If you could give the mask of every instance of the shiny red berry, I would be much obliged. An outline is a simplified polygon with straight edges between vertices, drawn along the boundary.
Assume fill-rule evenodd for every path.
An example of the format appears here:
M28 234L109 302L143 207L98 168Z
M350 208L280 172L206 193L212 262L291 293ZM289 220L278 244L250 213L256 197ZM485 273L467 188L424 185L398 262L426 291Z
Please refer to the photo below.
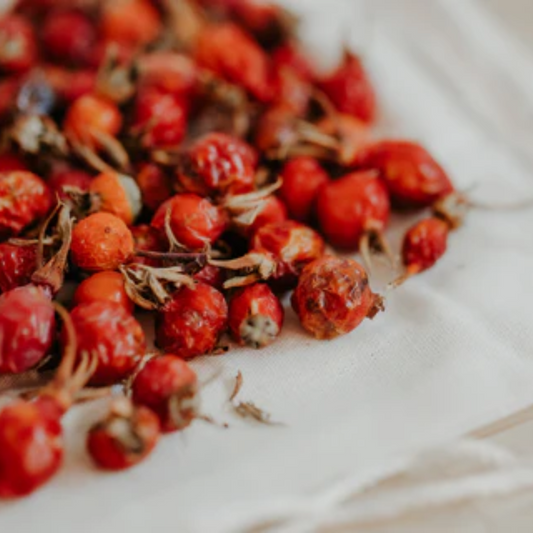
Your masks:
M339 111L353 116L367 123L371 123L375 120L377 112L377 105L375 91L360 58L346 51L342 64L335 71L325 78L320 81L320 87Z
M210 353L214 350L227 322L227 304L221 293L215 289L200 282L194 289L183 288L173 295L172 299L161 309L156 320L156 341L158 346L167 352L182 358L187 359Z
M29 170L26 164L22 158L18 155L7 152L7 153L0 154L0 173L15 171L27 171Z
M135 318L120 304L108 301L96 301L79 305L73 309L71 315L78 341L78 356L81 357L85 353L91 355L96 355L98 363L96 370L90 381L95 385L112 385L128 377L136 367L145 352L146 345L144 332Z
M25 71L32 67L37 59L37 46L35 34L31 23L23 17L18 15L4 15L0 20L0 70L6 72L12 72L17 73Z
M69 191L75 190L84 193L88 192L93 177L88 173L84 171L75 169L62 169L55 172L48 178L47 183L52 193L58 196L62 200L69 198Z
M227 219L223 211L208 200L194 194L178 194L162 204L153 217L151 224L154 228L164 232L167 213L170 213L170 227L177 241L191 250L200 249L215 242L225 230L227 225Z
M365 318L373 318L379 311L383 310L383 299L371 291L367 274L363 267L355 261L350 259L340 259L326 256L311 263L305 267L299 280L298 285L292 296L292 305L304 328L318 339L331 339L348 333L358 327Z
M18 373L23 372L31 368L41 361L50 352L55 332L55 321L54 308L50 298L41 288L31 285L27 285L23 287L13 289L0 295L0 373Z
M177 174L178 183L186 191L191 192L204 196L210 196L245 193L253 190L256 165L258 156L252 147L240 139L224 133L213 132L203 136L186 149L181 159Z
M381 141L369 147L367 151L360 157L359 165L364 168L377 170L387 185L392 201L399 206L412 207L426 207L454 191L453 184L445 171L429 153L426 149L418 144L407 141Z
M52 197L46 184L39 177L29 172L13 171L0 174L0 239L18 235L28 226L45 217L52 205Z
M363 237L370 234L382 234L388 222L390 213L390 205L387 189L383 181L372 172L356 172L326 184L320 191L317 202L317 211L320 227L327 241L336 247L347 250L357 250Z
M146 406L158 415L163 432L171 432L184 429L198 416L198 380L195 372L186 362L173 355L166 355L149 360L137 375L132 385L132 399L138 405Z
M30 283L32 275L37 268L37 249L36 245L20 246L7 243L0 243L0 293L7 292L16 288Z
M210 286L218 290L222 289L225 278L223 272L220 268L209 264L204 267L197 273L193 276L196 281Z
M272 343L280 334L284 316L284 310L278 298L266 284L258 283L239 290L232 298L229 303L228 324L233 337L239 344L256 348L262 348Z
M247 236L252 237L255 233L258 230L264 226L275 223L280 223L288 220L288 215L286 206L277 196L270 196L265 199L263 204L252 224L246 228L245 233Z
M307 222L311 221L320 189L331 180L329 176L316 159L309 157L297 157L287 162L280 173L283 180L283 184L279 192L281 198L287 207L289 214L293 219L303 222Z
M173 194L173 190L171 180L161 167L153 163L144 163L141 166L137 175L137 183L141 192L143 205L153 212L157 210L163 202L169 199Z
M110 411L104 420L94 425L90 430L87 437L87 449L96 465L102 469L114 471L128 469L142 462L155 448L160 436L160 425L159 420L155 413L143 406L134 406L127 398L119 398L112 403Z

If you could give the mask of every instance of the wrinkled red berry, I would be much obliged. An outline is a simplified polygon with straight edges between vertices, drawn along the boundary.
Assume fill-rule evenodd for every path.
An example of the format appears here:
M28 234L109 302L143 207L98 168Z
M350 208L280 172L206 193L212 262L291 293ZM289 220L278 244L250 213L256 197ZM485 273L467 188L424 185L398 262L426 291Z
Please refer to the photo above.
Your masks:
M30 283L32 275L37 268L37 245L19 246L7 243L0 243L0 293L9 291L13 289Z
M89 432L87 438L87 449L97 466L104 469L114 471L127 469L140 463L153 451L160 437L160 425L159 420L155 413L143 406L135 406L125 397L114 401L107 417L102 421L94 425Z
M133 316L120 304L108 301L95 301L91 303L79 305L73 309L71 315L78 341L78 356L81 357L84 353L97 355L98 365L90 382L95 385L112 385L125 378L134 370L145 352L145 336L141 326Z
M140 168L137 177L137 183L141 192L142 196L143 205L147 207L150 211L156 211L164 201L168 200L173 194L172 182L162 168L152 163L144 163Z
M135 242L135 249L140 251L155 252L164 252L168 251L168 243L160 231L148 225L142 224L131 228L131 232ZM143 264L156 267L161 266L161 261L158 259L136 256L134 262L138 264Z
M172 299L161 309L156 320L156 337L157 345L165 351L186 359L210 353L215 349L220 336L226 326L227 320L227 305L224 298L220 292L206 284L198 283L195 289L183 288L173 295Z
M28 20L21 16L15 15L4 15L0 20L0 70L10 72L22 72L31 68L36 61L37 57L37 48L36 39L33 28Z
M190 249L200 249L215 242L219 238L226 228L227 222L224 212L208 200L194 194L178 194L162 204L153 217L151 225L162 232L165 230L165 220L170 209L170 227L176 239L183 245Z
M229 303L228 324L233 337L239 344L250 346L254 348L262 348L272 343L280 334L284 316L283 308L278 298L266 284L258 283L239 290L232 298Z
M283 184L279 192L280 196L287 208L290 216L294 219L303 222L308 222L311 220L319 193L322 186L329 182L329 176L316 159L309 157L297 157L287 162L280 173L283 180Z
M222 270L218 267L209 264L204 267L197 273L193 276L195 280L202 283L210 286L218 290L221 290L225 279Z
M181 430L190 425L197 415L198 391L198 380L195 372L186 362L173 355L165 355L148 361L136 377L132 386L132 398L136 404L146 406L157 414L163 431L170 432Z
M305 267L299 280L298 285L292 296L292 305L304 328L319 339L331 339L348 333L358 327L365 318L372 318L383 309L383 299L372 292L369 286L368 277L363 267L355 261L350 259L340 259L326 256L311 263Z
M275 49L272 58L273 66L278 70L284 68L292 70L305 80L310 81L315 77L315 73L312 64L295 42L288 42Z
M247 227L245 232L247 236L253 236L257 230L269 224L285 222L288 218L288 215L286 206L280 199L275 196L270 196L265 199L262 207L251 225Z

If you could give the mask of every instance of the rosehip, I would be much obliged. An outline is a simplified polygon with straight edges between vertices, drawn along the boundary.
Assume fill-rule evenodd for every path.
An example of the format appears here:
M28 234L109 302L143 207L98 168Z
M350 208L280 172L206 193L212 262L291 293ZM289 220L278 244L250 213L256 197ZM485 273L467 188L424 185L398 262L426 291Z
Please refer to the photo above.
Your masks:
M73 169L67 169L65 170L60 170L52 174L47 181L48 185L53 193L54 193L62 200L69 199L69 188L76 189L83 193L88 192L93 177L85 171Z
M78 357L82 357L84 353L97 356L97 368L90 381L93 385L112 385L128 377L136 367L145 352L146 345L144 332L135 318L120 304L108 301L95 301L79 305L73 309L71 315L78 341ZM61 339L64 343L64 335Z
M21 246L14 245L7 243L2 243L0 246L0 292L7 292L13 289L30 283L32 275L37 268L37 248L35 245Z
M224 281L224 277L223 273L221 269L213 265L208 264L204 267L197 273L193 277L196 281L210 286L218 290L222 289Z
M275 50L272 56L272 60L274 67L278 70L285 68L294 71L304 80L310 81L315 78L315 73L312 64L302 51L298 47L297 43L291 41L282 45Z
M425 148L415 143L407 141L381 141L373 145L360 157L359 164L362 168L377 170L387 185L392 201L400 206L411 207L426 207L454 191L454 187L445 171L428 152Z
M257 230L269 224L285 222L288 218L288 215L286 206L280 199L275 196L268 196L264 201L263 207L261 209L250 226L246 228L246 235L253 236Z
M108 213L96 213L80 221L75 227L72 235L71 252L71 258L75 265L84 270L95 271L114 270L134 256L134 243L132 234L126 225L120 218Z
M174 294L172 298L161 310L156 319L156 337L157 345L164 350L177 356L186 359L210 353L215 349L220 336L226 326L227 320L227 305L221 293L215 289L199 282L195 289L184 287Z
M0 70L14 73L25 71L32 67L36 61L37 57L37 48L36 39L33 28L29 22L23 17L16 15L4 15L0 20Z
M358 327L365 318L373 318L378 312L383 310L383 301L382 297L373 293L369 286L368 277L363 267L354 260L329 257L324 257L309 264L304 268L297 287L292 296L292 305L304 328L319 339L332 339L338 336L346 334Z
M112 271L105 271L94 274L80 283L74 294L74 305L88 304L97 301L104 301L117 303L123 307L125 311L132 314L134 310L134 304L127 294L125 288L124 278L120 273Z
M71 104L85 95L89 95L94 92L96 86L97 76L95 71L87 69L72 71L61 67L46 65L43 68L47 81L61 101L67 104ZM86 120L82 116L81 121ZM90 110L87 114L91 114ZM81 120L77 119L74 122Z
M4 153L0 155L0 173L15 171L27 171L29 170L27 166L21 157L11 153Z
M280 196L287 208L290 215L293 219L304 222L308 222L311 220L319 193L322 186L329 182L329 176L316 159L309 157L297 157L287 162L284 166L281 173L283 184L279 192Z
M46 184L37 176L29 172L14 171L0 174L0 239L17 235L28 226L43 218L50 210L52 203L52 197Z
M257 231L252 239L250 248L250 252L264 252L272 254L277 264L273 279L281 282L282 286L290 287L295 284L297 277L305 265L322 256L325 250L324 240L312 229L302 224L288 220L283 222L265 225Z
M367 123L373 123L375 119L377 111L376 95L370 80L359 57L358 57L347 51L344 56L342 64L332 73L327 77L320 81L320 87L339 111L353 116Z
M196 60L200 66L211 70L228 81L241 86L245 89L260 102L269 102L273 96L270 84L270 65L267 55L249 35L235 24L229 23L206 26L199 36L195 53Z
M87 450L98 467L108 470L123 470L135 466L144 460L154 449L160 437L160 425L158 417L149 409L142 406L138 407L133 405L127 398L120 398L113 402L108 416L102 421L93 426L87 436Z
M150 211L156 211L162 203L170 198L173 194L173 190L171 181L165 172L158 166L152 163L144 163L141 167L137 176L137 183L141 191L143 203Z
M49 352L52 346L55 329L55 323L54 308L50 298L41 288L31 285L27 285L23 287L13 289L0 295L0 373L18 373L23 372L31 368L41 361Z
M239 290L232 298L229 303L228 324L234 339L241 345L247 345L257 349L262 348L272 343L281 332L284 315L283 307L277 297L266 284L261 283L252 285Z
M43 44L47 53L51 55L54 59L72 64L76 66L87 61L90 56L96 37L95 30L90 20L83 13L76 11L58 11L54 10L49 12L43 23L42 34Z
M110 213L120 218L126 225L131 225L140 213L142 208L142 203L141 192L136 182L130 177L116 172L108 171L101 174L92 180L89 188L89 192L97 197L96 204L101 212L105 212Z
M165 252L168 248L168 244L160 231L148 225L143 225L131 227L131 231L135 244L135 249L139 251L156 252ZM161 261L157 259L136 256L134 262L138 264L143 264L156 267L160 266Z
M272 105L283 107L288 109L297 116L304 116L307 112L310 102L312 94L312 88L311 84L292 70L286 68L282 68L275 71L272 83L275 89L275 95L273 99Z
M179 184L185 191L195 193L203 196L247 193L253 190L257 155L252 147L238 138L222 133L215 132L206 135L197 140L186 150L181 159L177 174Z
M390 205L386 185L372 172L358 172L347 175L324 186L320 191L317 203L317 211L320 227L327 241L337 248L356 251L359 247L363 238L368 239L374 236L380 237L388 222L390 213Z
M225 230L227 225L226 217L223 211L208 200L194 194L180 194L173 197L161 205L154 216L151 225L161 231L165 231L165 221L169 212L169 224L174 236L179 243L190 249L200 249L215 242Z
M132 398L136 404L148 407L157 414L163 431L170 432L181 430L190 425L197 415L198 380L195 372L186 362L173 355L166 355L149 360L137 375L132 386Z
M143 146L151 149L178 146L185 137L187 124L188 105L183 97L153 88L140 90L135 103L133 127L137 131L143 132L142 139Z
M15 77L6 79L0 81L0 118L4 118L13 110L13 106L15 105L18 93L20 89L21 83L19 79ZM23 169L15 169L19 171Z

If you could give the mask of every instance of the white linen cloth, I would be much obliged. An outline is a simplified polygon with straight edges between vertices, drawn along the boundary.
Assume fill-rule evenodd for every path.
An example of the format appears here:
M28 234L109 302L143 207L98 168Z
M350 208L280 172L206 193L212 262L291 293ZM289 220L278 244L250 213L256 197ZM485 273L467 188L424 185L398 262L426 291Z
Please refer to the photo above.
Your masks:
M237 532L278 517L296 520L295 530L313 530L334 507L348 496L420 460L413 458L424 449L446 446L465 433L533 402L533 327L531 307L533 292L533 212L478 211L471 211L465 227L450 237L449 252L436 268L388 295L387 311L348 336L331 342L315 342L302 331L290 310L280 341L263 351L237 349L224 356L204 358L193 363L205 380L216 371L222 375L204 388L204 411L232 425L227 431L198 422L182 434L166 436L149 461L124 474L106 475L93 469L84 450L85 429L104 412L105 404L76 408L66 418L67 459L61 473L48 486L27 500L0 504L0 530L46 533L139 531L170 532ZM533 59L488 10L483 0L368 0L365 22L357 18L362 3L350 1L292 1L306 21L305 37L324 57L346 37L362 50L377 85L382 106L380 133L420 140L443 162L457 184L477 199L495 203L509 203L533 197ZM269 411L284 426L268 427L252 425L233 417L224 403L238 369L245 375L242 396ZM494 449L497 468L518 470L514 486L531 486L531 471ZM372 504L369 495L354 508L342 511L358 518L385 503L393 513L402 502L395 497ZM412 218L395 217L391 238L396 245ZM468 456L484 457L488 451L466 443L457 445ZM374 288L382 289L388 273L381 268ZM449 497L450 488L438 489Z

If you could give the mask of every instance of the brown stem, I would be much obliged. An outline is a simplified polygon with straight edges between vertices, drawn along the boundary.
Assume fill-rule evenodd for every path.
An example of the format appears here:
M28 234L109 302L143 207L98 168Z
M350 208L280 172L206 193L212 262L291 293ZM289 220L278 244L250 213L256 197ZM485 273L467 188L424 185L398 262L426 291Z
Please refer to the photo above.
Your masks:
M167 252L161 252L141 250L136 250L135 253L136 256L162 260L175 261L179 262L182 261L195 261L201 264L206 264L208 259L208 254L204 253L184 252L185 253Z
M62 305L57 302L53 302L53 305L57 314L62 318L65 335L65 339L66 339L63 350L63 356L60 364L57 370L53 383L54 387L61 389L65 387L72 375L77 353L77 334L70 314Z

